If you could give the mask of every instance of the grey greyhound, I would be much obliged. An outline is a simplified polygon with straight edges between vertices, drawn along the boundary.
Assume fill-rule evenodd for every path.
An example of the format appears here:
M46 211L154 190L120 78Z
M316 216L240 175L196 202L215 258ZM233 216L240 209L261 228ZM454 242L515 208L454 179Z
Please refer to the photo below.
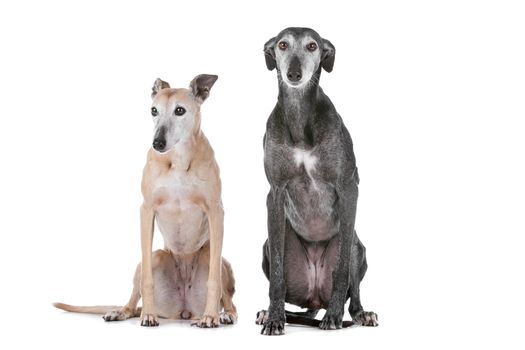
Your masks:
M269 309L258 312L256 323L263 325L261 333L267 335L283 335L285 322L317 326L323 330L338 329L355 323L367 326L378 326L378 316L373 312L364 311L360 299L360 283L367 269L364 245L360 241L354 229L359 179L351 137L336 109L319 85L321 70L332 71L335 58L335 47L311 28L287 28L266 43L264 47L267 69L272 70L276 68L279 85L278 101L268 120L264 141L264 163L266 175L271 187L267 199L268 221L268 238L263 247L263 270L270 283L269 293L270 301ZM309 310L295 313L285 311L285 301ZM349 312L354 322L343 321L344 305L350 297ZM315 316L320 309L326 309L326 313L322 320L316 320Z

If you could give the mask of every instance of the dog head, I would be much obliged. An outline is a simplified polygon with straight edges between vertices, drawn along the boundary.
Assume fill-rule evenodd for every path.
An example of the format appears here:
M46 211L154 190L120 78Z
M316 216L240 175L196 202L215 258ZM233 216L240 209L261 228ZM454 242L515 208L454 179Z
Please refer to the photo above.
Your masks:
M200 106L208 98L211 88L219 76L202 74L197 76L191 81L189 89L181 88L177 89L171 88L169 84L159 78L154 83L151 94L152 100L151 112L154 124L154 131L153 148L157 151L163 153L168 151L176 144L182 140L187 139L200 130Z
M294 88L300 88L304 86L315 77L318 78L321 68L328 72L332 71L335 58L335 48L328 40L321 38L319 34L313 30L308 28L295 28L291 27L283 30L275 37L267 41L264 47L264 51L267 68L270 70L277 68L278 73L281 81L285 82L287 86Z

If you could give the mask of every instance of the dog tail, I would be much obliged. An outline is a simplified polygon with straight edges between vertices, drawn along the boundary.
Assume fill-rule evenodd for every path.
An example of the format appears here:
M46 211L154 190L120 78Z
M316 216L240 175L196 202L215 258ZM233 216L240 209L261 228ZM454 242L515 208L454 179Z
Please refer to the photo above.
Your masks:
M116 311L120 310L123 307L119 306L77 306L56 302L58 303L52 303L54 307L70 312L82 313L95 314L99 314L103 315L109 312Z
M303 316L286 314L286 322L290 324L302 325L307 326L315 327L319 327L321 321L317 319ZM342 327L345 328L352 326L355 323L352 321L343 321Z

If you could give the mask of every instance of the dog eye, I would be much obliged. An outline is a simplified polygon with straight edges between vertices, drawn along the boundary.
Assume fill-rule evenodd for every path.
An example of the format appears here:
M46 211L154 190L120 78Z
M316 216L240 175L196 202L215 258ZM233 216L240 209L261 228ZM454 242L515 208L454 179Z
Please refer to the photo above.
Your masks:
M284 41L280 41L282 42L279 42L278 47L282 50L286 50L288 47L288 43Z
M175 111L175 115L179 116L183 115L186 111L183 107L176 107Z
M156 108L154 106L153 108L152 106L151 111L152 116L157 116L158 114L158 112Z
M307 49L310 51L315 51L317 48L317 44L314 42L312 42L307 45Z

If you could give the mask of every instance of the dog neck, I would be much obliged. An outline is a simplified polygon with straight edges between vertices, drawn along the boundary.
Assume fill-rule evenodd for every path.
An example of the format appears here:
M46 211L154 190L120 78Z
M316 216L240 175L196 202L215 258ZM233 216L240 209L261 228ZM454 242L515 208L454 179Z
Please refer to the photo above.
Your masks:
M303 87L295 88L288 85L280 79L279 84L278 104L284 113L284 122L287 126L289 131L292 143L305 146L311 146L313 143L313 124L316 113L316 109L321 91L318 83L320 75L320 70L314 74L309 82Z

